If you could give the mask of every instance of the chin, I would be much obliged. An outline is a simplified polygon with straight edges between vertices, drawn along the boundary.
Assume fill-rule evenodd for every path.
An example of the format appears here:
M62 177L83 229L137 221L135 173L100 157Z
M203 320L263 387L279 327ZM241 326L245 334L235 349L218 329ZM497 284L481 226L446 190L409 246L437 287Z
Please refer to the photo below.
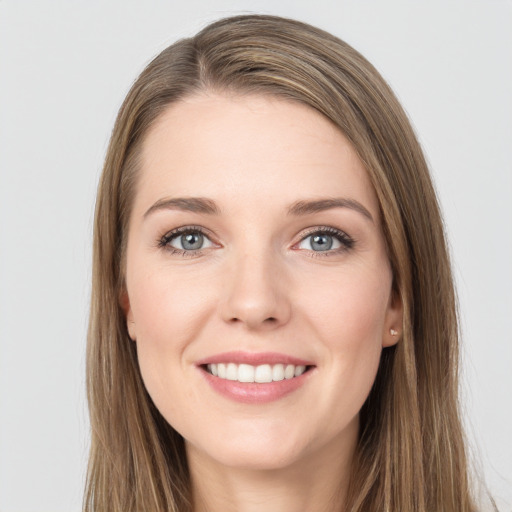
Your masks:
M266 436L240 436L236 438L226 435L223 442L216 440L206 447L186 441L187 451L190 457L191 452L202 458L206 457L216 464L232 468L257 471L282 469L291 466L300 459L305 450L305 443L293 442L288 438L281 436L270 437Z
M210 456L215 458L217 462L227 467L250 471L268 471L284 469L293 465L300 458L298 452L286 453L277 453L272 450L257 450L249 448L238 452L233 451L221 453L211 453Z

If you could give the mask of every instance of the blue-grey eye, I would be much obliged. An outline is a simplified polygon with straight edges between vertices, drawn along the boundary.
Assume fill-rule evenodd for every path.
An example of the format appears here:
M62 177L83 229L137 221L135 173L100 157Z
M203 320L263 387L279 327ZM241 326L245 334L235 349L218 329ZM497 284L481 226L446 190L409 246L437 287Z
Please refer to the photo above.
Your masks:
M299 249L305 249L315 251L315 252L328 251L332 249L338 249L342 247L341 243L337 236L331 235L327 233L318 232L308 236L303 239L299 244Z
M312 236L311 242L311 246L313 250L323 251L331 249L333 244L333 237L329 235L322 234Z
M200 249L203 243L204 238L202 234L196 233L190 233L181 236L181 242L184 249L193 250Z
M178 235L174 235L172 239L167 243L172 247L182 250L191 251L203 249L212 245L211 241L201 233L198 231L191 231Z

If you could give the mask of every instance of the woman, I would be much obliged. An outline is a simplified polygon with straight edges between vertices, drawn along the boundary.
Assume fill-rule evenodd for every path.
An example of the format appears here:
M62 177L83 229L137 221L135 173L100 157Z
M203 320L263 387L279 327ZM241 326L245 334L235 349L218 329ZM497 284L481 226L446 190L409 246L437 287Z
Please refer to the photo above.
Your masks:
M457 399L458 332L452 277L438 205L424 157L403 110L377 71L355 50L329 34L299 22L268 16L240 16L213 23L193 38L177 42L154 59L136 81L123 104L113 132L98 193L95 228L93 286L88 352L88 387L92 437L85 510L154 511L278 510L373 511L474 511Z

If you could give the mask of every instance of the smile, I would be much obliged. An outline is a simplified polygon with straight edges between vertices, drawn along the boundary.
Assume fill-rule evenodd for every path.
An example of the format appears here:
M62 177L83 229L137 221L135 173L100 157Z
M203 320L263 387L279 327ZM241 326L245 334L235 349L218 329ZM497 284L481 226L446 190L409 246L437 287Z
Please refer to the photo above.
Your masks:
M222 379L244 383L265 383L276 382L301 376L307 370L307 366L303 365L283 364L273 364L275 365L265 364L255 366L248 364L238 364L230 362L226 363L210 364L206 365L206 371L212 375Z
M194 363L199 370L206 383L217 393L232 401L248 404L261 404L276 401L291 393L296 392L305 385L317 372L317 366L313 361L283 353L271 352L263 352L253 353L245 351L231 351L208 356Z

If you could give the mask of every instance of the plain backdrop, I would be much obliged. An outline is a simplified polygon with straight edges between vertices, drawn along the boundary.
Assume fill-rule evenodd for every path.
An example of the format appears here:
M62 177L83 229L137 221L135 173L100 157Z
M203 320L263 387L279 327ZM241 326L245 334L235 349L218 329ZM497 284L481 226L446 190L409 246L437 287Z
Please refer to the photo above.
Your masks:
M391 84L412 119L431 166L444 211L458 287L463 335L463 388L465 419L474 456L503 510L512 510L512 3L508 1L402 1L390 0L190 1L110 1L0 0L0 512L74 512L80 510L88 447L88 427L84 380L84 356L90 285L92 221L95 189L117 109L136 76L155 54L179 38L191 35L214 19L236 13L272 13L294 18L319 26L346 40L367 57Z

